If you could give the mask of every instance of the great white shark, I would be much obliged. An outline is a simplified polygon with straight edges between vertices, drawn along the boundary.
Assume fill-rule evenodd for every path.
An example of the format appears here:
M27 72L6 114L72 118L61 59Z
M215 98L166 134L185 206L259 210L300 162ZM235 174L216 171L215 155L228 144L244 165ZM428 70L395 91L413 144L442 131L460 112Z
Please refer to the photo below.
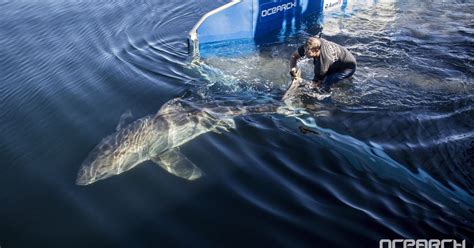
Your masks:
M157 164L170 173L188 180L193 180L201 177L204 172L178 150L184 144L207 132L225 132L235 128L234 117L253 114L271 114L275 113L290 115L294 113L292 109L300 107L304 104L302 99L307 95L299 73L281 100L253 106L236 105L232 106L222 106L215 103L198 103L188 100L176 98L165 103L155 115L143 117L126 126L121 123L117 126L117 132L110 135L102 140L89 154L81 166L76 181L77 185L87 185L106 178L123 173L146 161L151 161Z
M79 185L87 185L106 178L123 173L146 161L152 161L170 173L188 180L193 180L202 176L203 172L191 161L179 151L179 147L201 135L208 132L224 132L235 128L234 117L252 114L277 113L286 111L278 102L253 106L223 106L208 104L203 106L184 99L176 98L164 104L155 115L141 118L122 128L118 128L117 132L105 138L91 151L86 159L82 164L75 182Z

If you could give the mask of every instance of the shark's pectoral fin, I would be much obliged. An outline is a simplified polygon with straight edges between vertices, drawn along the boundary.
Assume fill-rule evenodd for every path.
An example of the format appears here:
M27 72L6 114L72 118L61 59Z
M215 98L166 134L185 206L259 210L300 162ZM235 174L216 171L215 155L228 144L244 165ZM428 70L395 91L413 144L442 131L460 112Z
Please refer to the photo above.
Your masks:
M130 123L130 119L131 120L133 116L131 110L129 109L121 115L119 122L116 128L116 131L118 131Z
M159 165L170 173L182 178L189 180L194 180L204 175L202 171L184 155L176 149L171 149L167 151L151 159L151 160Z

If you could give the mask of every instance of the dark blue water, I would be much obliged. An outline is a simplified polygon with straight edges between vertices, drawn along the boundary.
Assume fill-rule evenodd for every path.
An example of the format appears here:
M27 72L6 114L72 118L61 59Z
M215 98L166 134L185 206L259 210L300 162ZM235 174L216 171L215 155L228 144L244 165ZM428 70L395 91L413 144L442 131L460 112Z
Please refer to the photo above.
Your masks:
M113 133L122 113L131 110L135 119L154 113L171 98L193 95L209 100L279 99L288 85L287 65L289 56L311 33L312 27L306 26L295 35L274 43L259 46L253 53L240 56L206 58L201 65L191 65L187 47L187 33L202 15L225 1L146 1L0 1L0 247L133 247L210 246L359 247L377 247L381 238L465 239L474 244L474 45L473 3L469 1L373 1L350 7L344 12L329 13L324 18L323 37L347 46L356 56L359 66L352 82L337 85L329 102L318 104L304 116L259 115L236 118L237 130L222 134L208 133L184 145L181 151L207 174L204 178L191 182L175 177L152 163L146 163L128 172L85 187L75 185L76 175L83 160L102 138ZM303 74L310 78L311 62L302 61Z

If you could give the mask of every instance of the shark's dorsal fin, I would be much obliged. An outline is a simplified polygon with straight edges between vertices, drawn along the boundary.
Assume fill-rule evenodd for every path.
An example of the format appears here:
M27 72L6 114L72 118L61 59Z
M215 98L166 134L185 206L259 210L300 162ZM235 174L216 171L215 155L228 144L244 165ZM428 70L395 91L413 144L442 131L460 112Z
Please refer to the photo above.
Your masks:
M170 173L182 178L189 180L194 180L203 176L203 172L192 162L176 148L167 151L151 159L154 162L159 165L163 168Z
M131 110L129 109L121 115L119 122L116 128L116 131L118 131L124 127L128 124L129 124L133 116Z

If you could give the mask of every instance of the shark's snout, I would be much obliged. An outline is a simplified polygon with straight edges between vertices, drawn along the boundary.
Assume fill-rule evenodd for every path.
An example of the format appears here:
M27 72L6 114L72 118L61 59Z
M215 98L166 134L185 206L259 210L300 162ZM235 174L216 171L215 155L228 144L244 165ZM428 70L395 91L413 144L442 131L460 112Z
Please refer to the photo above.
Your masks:
M93 183L89 181L88 171L89 167L82 167L78 172L78 174L76 180L76 184L79 185L87 185Z
M105 170L105 171L100 170L94 163L92 165L86 166L82 166L79 171L76 180L76 184L79 185L88 185L96 182L103 179L104 179L120 173L118 173L114 171ZM104 166L100 168L109 168L112 166Z

